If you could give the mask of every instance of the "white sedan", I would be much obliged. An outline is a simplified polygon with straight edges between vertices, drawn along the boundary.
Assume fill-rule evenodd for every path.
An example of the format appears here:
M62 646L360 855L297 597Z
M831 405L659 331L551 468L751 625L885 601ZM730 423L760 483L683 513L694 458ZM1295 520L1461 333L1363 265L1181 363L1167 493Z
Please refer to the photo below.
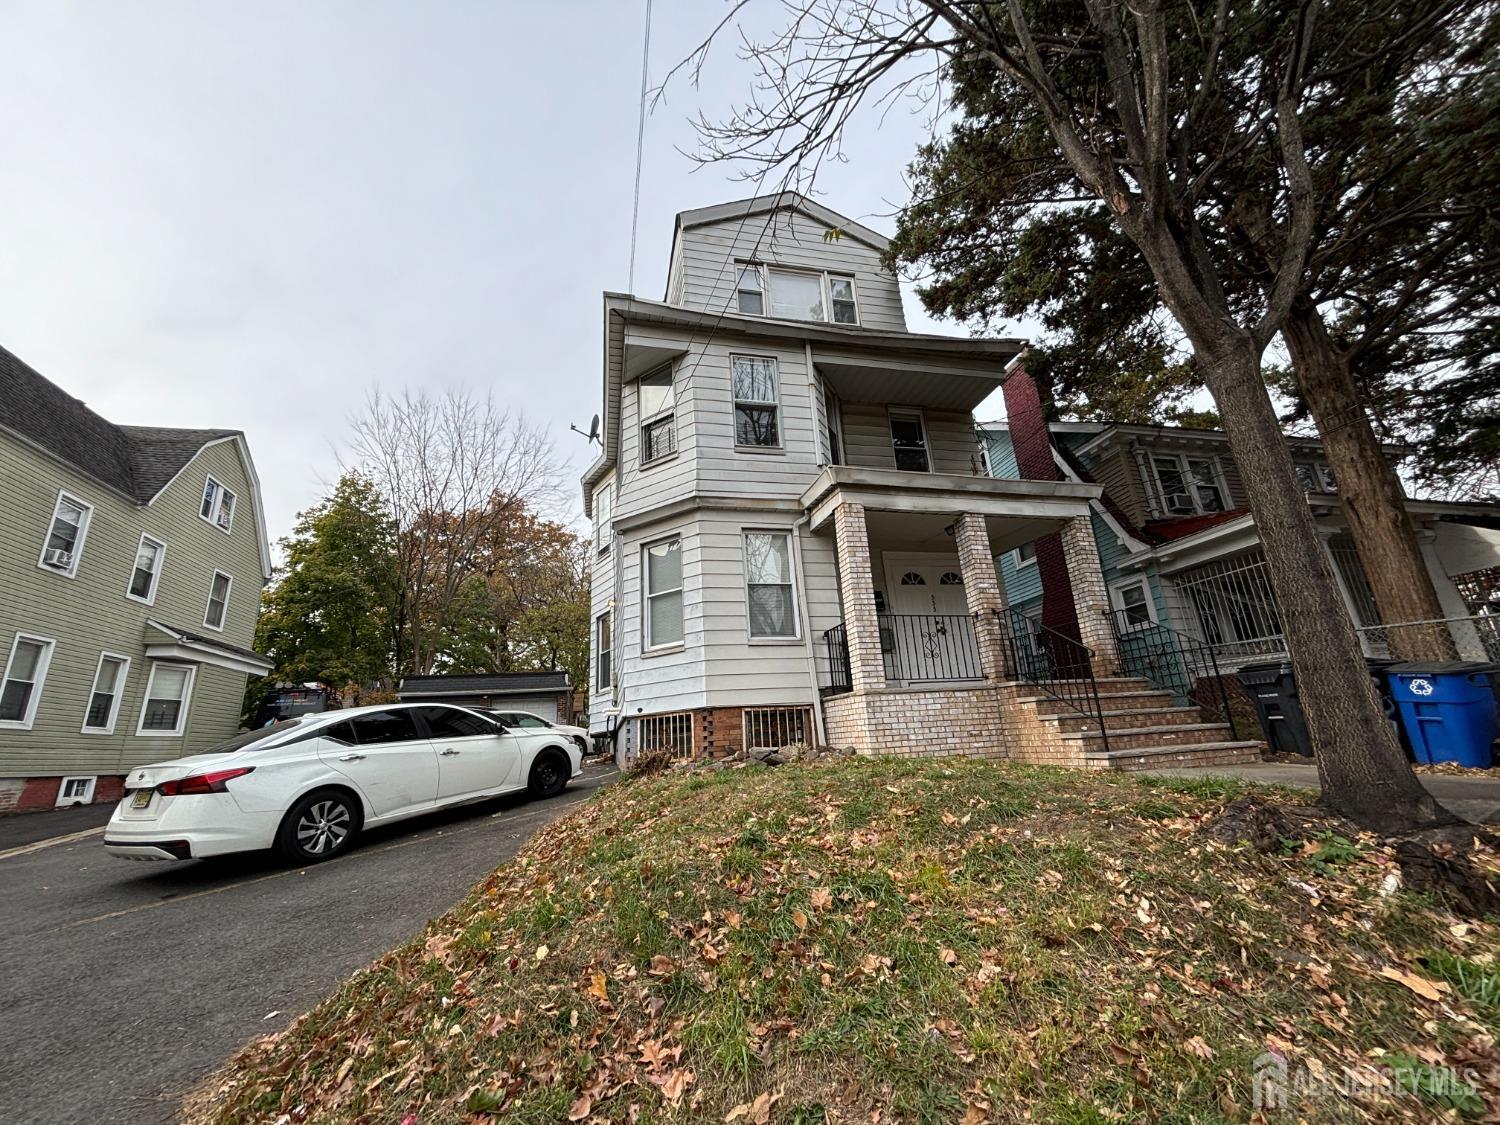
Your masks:
M588 754L589 736L586 728L549 721L531 712L520 711L488 710L484 712L510 728L518 728L535 731L552 730L570 737L584 754Z
M555 795L581 773L581 752L562 732L510 727L466 708L433 703L353 708L305 716L239 735L207 752L131 770L125 779L125 794L105 830L104 845L109 854L132 859L184 859L271 848L295 863L319 862L346 851L359 831L449 806L524 790L542 798Z

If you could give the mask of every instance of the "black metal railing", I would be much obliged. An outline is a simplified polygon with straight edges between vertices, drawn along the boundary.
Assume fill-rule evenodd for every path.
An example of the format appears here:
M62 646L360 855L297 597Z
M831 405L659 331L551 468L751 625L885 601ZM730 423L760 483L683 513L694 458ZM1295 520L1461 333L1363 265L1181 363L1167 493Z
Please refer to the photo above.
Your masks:
M1093 666L1093 651L1078 640L1047 626L1013 608L992 610L998 620L1010 670L1014 676L1035 686L1045 695L1063 703L1072 710L1094 721L1102 749L1108 750L1108 735Z
M878 615L881 647L887 680L908 683L979 680L984 679L972 618L966 614L883 614Z
M1140 617L1138 611L1116 610L1110 614L1123 675L1142 677L1156 688L1171 691L1178 705L1194 705L1206 716L1221 715L1230 728L1231 737L1238 737L1228 688L1220 670L1214 646L1180 631Z
M845 624L841 623L823 632L823 639L828 667L828 686L821 689L824 695L842 694L852 691L852 678L846 630Z

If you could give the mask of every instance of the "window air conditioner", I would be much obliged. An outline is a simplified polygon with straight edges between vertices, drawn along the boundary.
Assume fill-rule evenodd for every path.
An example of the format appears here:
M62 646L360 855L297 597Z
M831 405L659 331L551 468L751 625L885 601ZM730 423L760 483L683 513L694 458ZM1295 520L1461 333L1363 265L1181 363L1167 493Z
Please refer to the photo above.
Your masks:
M72 556L70 551L59 549L47 549L44 554L44 561L46 565L60 569L68 569L71 565Z

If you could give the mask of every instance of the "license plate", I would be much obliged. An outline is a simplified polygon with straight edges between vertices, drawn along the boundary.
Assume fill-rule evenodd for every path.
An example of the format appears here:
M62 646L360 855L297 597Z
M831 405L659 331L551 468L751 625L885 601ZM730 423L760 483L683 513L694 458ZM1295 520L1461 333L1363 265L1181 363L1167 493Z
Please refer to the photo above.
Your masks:
M131 801L131 809L142 809L147 808L150 804L154 790L149 789L142 789L134 792Z

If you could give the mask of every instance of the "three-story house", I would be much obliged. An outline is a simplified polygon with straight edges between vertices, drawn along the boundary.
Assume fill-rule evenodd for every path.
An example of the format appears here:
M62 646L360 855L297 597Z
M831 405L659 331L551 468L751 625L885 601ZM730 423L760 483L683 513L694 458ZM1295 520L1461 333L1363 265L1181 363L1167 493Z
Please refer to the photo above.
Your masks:
M997 479L988 473L972 410L999 386L1022 342L908 332L897 280L881 263L887 240L876 232L795 193L731 202L678 215L662 302L608 292L604 297L603 452L583 477L585 511L593 518L591 732L625 755L664 746L684 756L817 741L866 753L966 753L1112 765L1093 707L1076 723L1060 718L1077 668L1061 651L1069 644L1096 653L1088 672L1122 690L1140 686L1112 678L1112 648L1102 617L1060 645L1049 668L1018 667L995 556L1052 531L1061 532L1077 583L1104 591L1089 518L1101 488L1092 482Z
M272 664L251 649L262 590L272 567L256 473L242 432L125 426L106 420L8 352L0 351L0 592L0 811L85 803L118 797L124 773L136 765L190 754L231 736L239 725L247 676L267 673Z

